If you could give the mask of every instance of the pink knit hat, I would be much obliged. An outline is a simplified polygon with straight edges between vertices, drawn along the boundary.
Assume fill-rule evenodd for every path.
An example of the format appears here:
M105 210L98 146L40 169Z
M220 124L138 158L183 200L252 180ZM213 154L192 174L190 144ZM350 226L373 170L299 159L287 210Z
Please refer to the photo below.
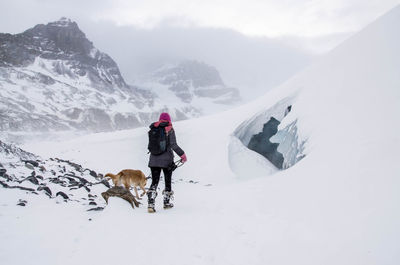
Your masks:
M169 114L165 112L161 113L161 114L159 118L159 120L165 120L171 122L171 119Z

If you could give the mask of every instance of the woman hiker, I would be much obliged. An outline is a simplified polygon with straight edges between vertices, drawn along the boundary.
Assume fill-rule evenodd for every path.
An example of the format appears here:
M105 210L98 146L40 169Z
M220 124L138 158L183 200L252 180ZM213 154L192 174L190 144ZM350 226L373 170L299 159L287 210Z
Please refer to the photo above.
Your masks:
M161 170L164 174L165 184L165 188L163 192L164 198L164 209L172 208L173 205L170 200L173 194L171 187L171 180L174 163L174 157L173 150L180 158L184 164L187 160L185 152L177 145L175 133L172 125L170 115L165 112L160 115L158 122L155 122L150 125L149 138L149 143L148 148L150 152L149 166L151 170L152 180L151 186L147 193L148 199L148 212L152 213L155 212L155 199L157 195L157 188L160 178Z

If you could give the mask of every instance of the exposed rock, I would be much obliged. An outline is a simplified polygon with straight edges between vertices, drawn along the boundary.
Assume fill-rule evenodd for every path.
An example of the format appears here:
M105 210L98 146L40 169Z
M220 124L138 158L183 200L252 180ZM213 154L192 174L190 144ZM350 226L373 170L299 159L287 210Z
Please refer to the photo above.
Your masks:
M33 189L20 186L11 186L6 183L5 183L1 181L0 180L0 185L4 187L2 188L17 189L33 192L34 194L35 190Z
M52 199L60 196L62 199L70 201L71 203L76 202L88 201L87 205L99 205L101 199L96 195L90 194L92 186L99 184L108 185L105 179L101 179L101 182L92 182L94 173L90 174L93 170L89 169L83 170L82 166L69 161L56 158L47 160L40 160L35 156L15 147L1 142L0 147L0 156L2 159L1 163L0 188L13 189L18 189L32 193L41 196L45 195ZM38 165L45 166L49 169L42 172L38 176L35 170L27 171L26 165L39 169ZM70 192L69 189L77 190L82 188L88 192L87 198L81 198L82 192ZM23 187L17 184L29 184L29 187L33 184L38 186L34 188ZM55 176L58 171L64 172L61 175ZM52 190L57 191L56 195L53 196ZM97 177L102 174L95 174ZM28 178L25 174L29 174Z
M28 201L24 200L21 199L19 200L17 205L20 206L26 206L27 202Z
M52 192L49 187L45 186L41 186L37 188L37 191L41 191L44 190L47 196L48 195L51 199L52 195Z
M95 207L97 208L93 208L86 210L89 211L100 211L104 209L104 207Z
M8 187L10 186L2 181L0 181L0 186L1 184L3 188L10 188Z
M99 182L94 184L102 184L108 188L111 188L111 186L107 180L105 179L103 179Z
M67 195L63 192L60 191L56 193L56 197L59 196L63 197L66 201L67 200L69 199L68 195Z
M133 206L139 207L140 204L135 198L130 191L122 187L112 187L105 192L101 193L102 196L108 205L108 201L109 197L119 197L127 201L131 204L132 208L136 208Z
M99 177L98 176L96 172L92 170L91 169L89 174L95 178Z
M26 151L19 148L14 145L5 143L0 140L0 152L4 153L6 155L11 157L12 156L17 157L22 160L34 160L38 159L38 156Z
M39 185L39 182L37 178L33 176L30 176L26 178L19 182L21 183L27 180L36 185Z
M26 162L24 163L29 164L35 167L38 167L39 165L40 164L36 161L30 160L23 160L23 162Z
M28 169L33 170L34 170L34 166L33 165L29 163L25 163L25 165Z

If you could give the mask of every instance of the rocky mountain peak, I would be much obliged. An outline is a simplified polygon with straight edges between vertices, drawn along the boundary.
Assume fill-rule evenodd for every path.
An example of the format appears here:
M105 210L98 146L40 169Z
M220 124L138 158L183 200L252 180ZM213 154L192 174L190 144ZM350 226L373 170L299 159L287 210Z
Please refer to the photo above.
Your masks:
M36 43L46 47L50 50L57 49L64 52L69 53L76 52L82 54L89 54L93 48L93 44L87 39L85 34L81 31L76 22L73 22L72 20L63 17L60 20L46 24L39 24L32 28L27 30L21 34L30 39L33 39ZM47 44L49 45L42 45Z
M154 76L159 79L162 83L170 85L178 81L190 81L195 88L216 85L224 85L221 76L216 68L205 63L193 60L187 60L183 61L176 65L165 66L157 71Z

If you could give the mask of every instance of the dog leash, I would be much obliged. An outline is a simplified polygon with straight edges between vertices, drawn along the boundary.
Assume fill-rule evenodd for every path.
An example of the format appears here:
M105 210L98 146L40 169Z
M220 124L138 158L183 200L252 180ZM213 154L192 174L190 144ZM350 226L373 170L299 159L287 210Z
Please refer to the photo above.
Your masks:
M177 168L182 166L184 163L183 161L182 163L182 159L178 160L173 163L172 169L171 167L172 171L173 171ZM146 179L150 179L152 178L151 173L146 178Z

